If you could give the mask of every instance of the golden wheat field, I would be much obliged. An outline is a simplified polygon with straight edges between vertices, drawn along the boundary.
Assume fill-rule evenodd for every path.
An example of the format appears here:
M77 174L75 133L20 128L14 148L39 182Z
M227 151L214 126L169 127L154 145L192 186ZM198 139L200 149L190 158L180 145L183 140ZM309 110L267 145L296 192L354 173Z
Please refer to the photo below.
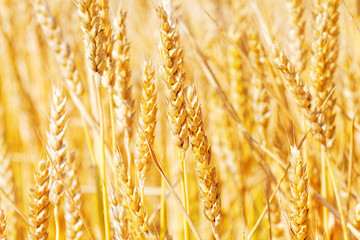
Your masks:
M360 136L360 0L142 0L0 0L0 239L60 240L65 239L162 239L206 240L235 239L325 239L360 239Z

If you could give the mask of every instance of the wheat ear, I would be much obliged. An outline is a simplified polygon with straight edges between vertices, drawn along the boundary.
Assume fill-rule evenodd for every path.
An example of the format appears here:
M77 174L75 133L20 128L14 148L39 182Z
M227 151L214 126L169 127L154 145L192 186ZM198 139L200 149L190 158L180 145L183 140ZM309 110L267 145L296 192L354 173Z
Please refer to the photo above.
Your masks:
M66 116L65 109L66 99L63 95L63 91L59 88L53 87L52 99L51 104L51 113L50 118L49 131L47 134L47 151L50 158L49 162L52 162L51 166L50 185L50 194L49 192L50 201L54 206L54 214L56 222L56 239L59 239L60 230L59 227L60 210L61 206L61 200L64 193L64 187L60 179L60 178L65 178L66 173L65 168L67 160L66 151L66 143L64 139L65 132L66 128ZM60 177L58 173L61 175Z
M7 240L7 219L5 215L3 210L0 210L0 239L3 240Z
M221 218L222 220L220 192L216 177L216 170L211 160L211 148L205 133L205 128L203 122L202 110L198 100L197 94L194 88L189 87L187 94L187 111L188 115L187 122L193 152L196 159L196 176L198 181L200 192L200 197L202 201L204 210L203 210L206 217L211 223L213 233L216 239L220 239L221 235Z
M75 240L80 239L82 235L83 231L82 232L83 225L82 221L75 208L70 196L67 193L65 196L65 209L66 231L66 239ZM82 198L78 176L77 165L76 160L74 154L70 154L68 162L66 166L66 182L69 189L71 193L72 197L78 207L81 211L81 202Z
M304 8L302 0L286 0L286 4L289 15L289 19L290 29L289 33L290 43L291 56L290 60L294 65L295 69L301 73L303 72L306 66L306 57L305 34L305 21L303 16L304 14Z
M126 202L127 209L131 215L131 222L134 226L136 233L137 238L142 239L152 239L153 237L149 229L148 218L147 213L143 206L141 202L140 196L137 189L134 184L129 175L129 171L127 171L123 161L118 153L115 153L116 170L118 177L118 181L120 185L120 191L122 195Z
M154 141L154 132L156 125L157 101L156 91L155 86L155 72L151 62L144 64L144 69L142 77L142 90L140 106L139 128L137 132L136 145L136 153L135 162L139 176L142 199L143 199L144 195L143 193L144 189L145 176L151 165L151 156L148 148L147 141L152 145Z
M126 13L121 11L120 12L118 17L116 20L114 28L114 40L115 40L113 52L113 57L115 64L115 76L116 74L113 98L114 99L116 123L118 128L124 139L125 148L127 156L127 166L130 170L131 168L130 141L132 137L133 133L134 105L134 101L131 95L131 89L132 89L130 80L131 76L130 63L130 56L129 52L130 48L130 43L127 38L126 33Z
M280 71L283 77L288 83L288 87L293 94L296 100L297 105L303 110L308 124L315 139L325 146L326 142L325 133L321 126L318 119L319 111L318 107L313 103L312 95L311 95L300 74L294 70L292 66L285 55L276 42L273 46L272 52L273 56L273 61L275 65Z
M100 85L106 63L105 58L105 53L103 48L104 40L104 31L101 29L96 2L92 0L75 0L78 7L78 13L80 17L81 27L84 34L84 38L86 49L86 53L91 70L94 75L94 80L96 87L96 93L99 117L99 122L101 145L101 159L99 162L101 171L102 201L104 212L105 238L106 240L110 240L109 208L107 198L108 197L107 190L106 168L105 160L106 162L105 153L105 136L104 117Z
M250 27L248 35L249 51L249 57L253 62L257 73L254 72L251 80L252 84L253 106L254 119L257 124L259 128L258 132L261 137L264 144L266 144L266 133L268 126L269 120L271 113L269 105L270 103L270 99L267 90L266 91L264 80L265 82L264 56L262 52L262 48L259 39L254 30Z
M308 239L310 238L309 219L308 194L308 180L306 162L304 162L300 155L300 151L298 150L296 146L291 146L291 151L290 160L291 166L289 172L289 177L291 193L291 206L290 223L290 227L292 239L301 240Z
M61 73L66 83L70 90L80 96L83 92L83 86L79 78L79 74L74 62L74 58L69 46L65 40L63 36L62 31L60 27L55 19L50 12L48 5L45 0L32 0L37 20L39 23L48 43L48 44L55 54L56 59L61 69Z
M34 175L35 181L35 185L31 190L30 197L31 201L30 205L29 224L30 222L29 237L30 240L47 240L49 235L48 231L49 221L50 203L49 198L49 182L50 176L48 162L46 159L41 159L38 164L38 168Z
M130 238L130 236L128 232L128 223L125 212L125 208L122 202L121 201L119 193L113 187L112 190L110 194L110 205L112 220L111 222L112 226L113 235L113 239L118 240L125 240Z
M162 61L161 65L162 77L164 81L166 89L167 110L167 114L171 131L179 150L179 158L181 173L181 183L182 193L185 210L188 212L189 207L188 198L186 166L185 158L185 154L189 144L186 122L187 115L186 110L186 103L184 99L185 74L183 68L183 57L184 53L182 48L180 46L179 39L179 35L175 27L174 22L169 19L168 15L162 7L158 7L157 12L160 19L160 50ZM185 240L188 240L188 227L185 217L184 219L184 236Z

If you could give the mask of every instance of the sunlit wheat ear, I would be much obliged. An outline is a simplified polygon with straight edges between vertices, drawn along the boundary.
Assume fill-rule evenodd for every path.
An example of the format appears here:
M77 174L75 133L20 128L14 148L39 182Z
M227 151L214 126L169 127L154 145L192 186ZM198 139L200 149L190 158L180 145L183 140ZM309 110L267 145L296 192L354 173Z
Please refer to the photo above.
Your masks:
M67 239L72 239L76 240L81 238L83 233L82 229L83 225L82 221L75 207L73 202L67 193L65 196L65 209L66 231L66 235ZM78 170L77 172L78 165L76 162L76 158L74 154L71 154L68 159L68 162L66 166L66 181L67 185L78 208L81 210L81 205L82 197L80 189L80 185L78 177Z
M151 232L150 232L147 213L142 204L141 203L141 199L137 189L134 184L133 179L130 178L129 174L126 170L125 166L121 157L117 152L115 155L116 169L118 176L118 180L120 187L120 191L124 200L125 200L127 208L131 216L131 223L136 231L135 235L139 238L143 239L144 238L148 239L148 238L152 239L153 237Z
M295 69L299 72L303 72L306 66L306 53L305 30L305 21L303 16L304 14L304 5L302 0L286 0L286 4L289 14L289 18L290 30L289 32L291 57L290 60L294 65Z
M273 61L275 65L279 70L282 74L283 77L287 82L289 90L292 92L295 98L297 105L302 109L307 120L307 123L310 128L313 135L315 139L323 145L327 144L326 143L326 139L324 129L322 128L318 118L319 113L319 109L313 102L313 98L299 73L295 71L285 55L279 47L278 44L274 44L272 49Z
M78 7L78 13L80 17L81 28L84 34L85 38L84 43L85 41L86 53L88 60L89 66L93 73L98 73L96 74L102 75L104 70L105 65L104 56L103 44L104 38L104 33L100 27L100 23L98 13L96 6L96 2L92 0L75 0ZM99 87L100 82L95 82Z
M113 235L113 239L118 240L125 240L130 238L130 236L128 230L128 223L127 218L125 212L125 208L122 202L122 200L120 194L113 188L112 187L110 194L110 206L112 221L111 220Z
M47 152L48 152L51 164L50 187L50 200L54 207L54 213L56 218L60 212L61 199L63 195L64 191L64 187L61 182L60 177L65 178L66 173L65 168L67 160L66 151L66 144L64 138L66 127L66 116L65 109L66 99L63 95L63 91L59 88L53 87L52 99L51 104L51 110L49 130L47 134Z
M188 116L187 121L193 153L194 153L196 160L196 176L198 181L200 193L200 197L203 204L203 210L206 217L211 223L213 233L216 239L220 239L221 233L221 219L222 221L220 191L216 177L216 169L211 160L211 148L206 135L203 120L202 112L195 89L190 86L187 92L187 110Z
M139 128L137 132L136 145L136 153L135 162L139 175L141 186L139 187L143 188L144 183L146 174L151 165L151 156L147 144L153 144L154 140L154 132L156 124L157 103L157 99L155 85L155 71L153 67L151 62L149 63L145 63L144 68L143 74L141 79L142 83L142 90L140 106Z
M130 80L131 78L130 61L130 56L129 52L130 48L130 43L127 38L126 33L126 13L120 11L119 15L116 20L114 26L114 47L112 55L114 60L115 68L115 82L113 98L114 98L115 110L115 114L117 127L120 133L126 135L126 137L131 138L133 132L134 106L134 101L131 95L131 91L132 89Z
M290 225L290 231L293 239L300 240L309 239L310 235L309 213L308 200L308 182L307 169L306 162L304 162L300 155L300 151L298 150L296 146L291 146L291 151L290 160L291 166L289 172L289 177L291 193L291 202Z
M316 98L318 105L321 105L328 99L323 112L321 120L326 122L325 127L327 140L326 145L327 148L332 148L335 141L335 119L336 115L334 109L336 102L336 94L333 94L329 97L328 97L335 85L334 74L337 68L339 28L338 22L339 14L338 10L339 0L333 0L331 1L327 1L321 4L318 10L318 14L316 16L314 31L314 40L312 46L312 53L310 77L316 93L317 98Z
M5 215L3 210L0 210L0 239L3 240L7 240L7 219Z
M166 88L167 112L170 128L175 139L176 145L185 151L188 147L188 134L186 124L186 105L184 100L185 78L185 74L183 68L183 57L184 53L179 43L179 35L173 22L168 19L168 15L163 8L160 7L156 9L160 20L160 36L161 38L160 49L162 61L161 66L162 75Z
M65 40L63 36L62 31L60 27L55 19L51 14L47 2L44 0L32 0L37 20L38 21L45 36L49 46L54 53L57 61L60 66L62 75L70 91L74 92L78 95L80 95L84 92L83 86L79 78L79 74L74 62L74 58L69 46Z
M41 159L38 165L38 168L34 175L35 180L35 184L30 190L30 206L29 221L30 225L29 232L29 239L34 240L44 239L44 240L48 239L49 232L48 234L50 204L49 197L49 181L50 177L48 160L44 159Z

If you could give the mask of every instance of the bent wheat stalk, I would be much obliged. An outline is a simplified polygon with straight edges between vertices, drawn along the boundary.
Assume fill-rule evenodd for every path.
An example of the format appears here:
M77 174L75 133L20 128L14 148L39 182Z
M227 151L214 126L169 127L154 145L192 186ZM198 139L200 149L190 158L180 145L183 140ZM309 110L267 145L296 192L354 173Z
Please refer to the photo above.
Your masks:
M198 98L195 89L190 86L187 93L187 111L188 115L187 122L193 152L196 159L196 176L198 181L200 192L200 197L203 203L204 213L206 217L211 223L213 233L216 239L220 239L221 235L221 221L222 217L221 212L221 208L220 189L219 189L216 177L216 170L211 160L211 148L206 136L201 107L198 102Z

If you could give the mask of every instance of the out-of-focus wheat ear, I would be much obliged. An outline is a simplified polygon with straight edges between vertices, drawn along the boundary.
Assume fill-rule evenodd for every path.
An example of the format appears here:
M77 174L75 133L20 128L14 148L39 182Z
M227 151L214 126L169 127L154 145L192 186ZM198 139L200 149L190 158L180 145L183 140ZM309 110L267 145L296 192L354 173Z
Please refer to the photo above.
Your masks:
M141 192L142 192L142 200L143 196L145 176L151 165L151 156L147 144L153 144L154 140L154 132L156 125L157 103L157 95L155 85L155 71L151 62L145 62L144 67L143 74L141 79L142 83L142 90L140 106L139 125L139 129L137 130L135 162L139 176Z
M127 38L126 33L126 13L121 11L120 11L119 15L116 20L114 27L114 41L113 58L115 62L115 71L116 79L115 77L114 95L115 113L117 126L120 133L126 135L124 136L131 139L133 132L133 127L132 127L134 116L134 101L131 95L131 89L132 89L130 80L131 78L130 61L130 56L129 52L130 48L130 43Z
M59 217L61 205L61 200L63 196L64 192L64 187L60 179L61 178L65 179L66 172L65 167L68 159L66 155L66 143L64 139L65 132L66 128L66 114L65 112L66 98L64 97L62 89L57 87L53 87L52 99L51 104L51 113L50 118L49 131L47 134L47 150L51 164L50 187L50 194L49 192L50 201L54 206L54 214L56 222L57 238L58 239L60 233L59 226Z
M305 32L305 21L303 16L304 14L304 6L302 0L286 0L286 4L289 15L289 19L290 29L289 33L290 45L291 57L290 59L294 66L297 71L301 73L303 72L306 66L306 55Z
M353 224L359 231L360 229L360 203L358 203L355 207L354 215Z
M337 44L338 40L338 33L339 31L337 22L338 18L338 14L337 10L338 6L338 1L328 1L322 4L316 17L314 32L314 40L312 46L312 52L310 78L316 94L316 99L319 106L323 105L326 99L328 99L321 116L321 120L326 122L325 126L326 138L327 139L326 146L327 148L331 148L334 144L335 138L335 118L334 107L336 103L336 98L334 92L329 98L329 95L335 86L334 75L337 65L336 61L338 57L338 48Z
M77 212L73 202L67 193L65 196L65 209L66 231L66 239L71 239L75 240L80 239L83 233L82 228L83 228L83 224L81 219ZM69 189L71 193L72 197L76 204L81 211L81 205L82 197L80 189L80 185L78 177L78 170L77 172L78 165L74 154L70 154L68 162L66 166L66 182Z
M7 153L6 145L3 139L0 138L0 186L8 195L12 201L16 202L15 189L15 184L14 173L10 156ZM7 232L9 237L16 237L16 220L17 216L14 211L12 207L8 203L8 201L4 201L1 198L0 201L6 208L6 213L9 219L8 223Z
M290 162L291 164L289 172L289 177L291 193L290 231L293 239L300 240L309 239L310 235L309 213L308 200L308 182L307 169L306 162L304 162L300 155L300 151L298 150L296 146L291 146Z
M111 215L112 235L112 239L119 240L124 240L129 239L128 227L128 223L125 212L125 208L121 201L120 196L120 194L113 188L112 187L110 194L110 208L111 212L110 217Z
M49 190L50 182L49 162L45 159L41 159L38 164L38 168L34 175L35 181L35 185L30 190L30 205L29 221L30 225L29 234L29 239L32 240L44 239L44 240L48 239L48 231L50 212Z
M258 133L263 143L266 144L267 140L267 130L271 113L270 108L270 99L267 91L265 86L265 82L264 55L262 49L261 44L257 35L255 31L250 26L248 35L249 53L249 58L254 62L255 71L253 72L251 81L252 85L252 89L253 103L252 101L253 109L254 119L257 124L258 129Z
M322 128L318 118L319 113L320 115L319 108L313 102L313 98L307 87L304 83L302 78L300 74L294 70L292 66L283 52L277 43L275 43L272 50L273 60L275 65L282 74L283 78L287 81L289 90L293 93L297 104L303 111L306 119L307 124L310 128L313 135L315 139L325 146L326 144L326 139L324 129Z
M51 48L55 55L57 61L60 66L62 75L70 91L71 91L78 95L82 94L84 90L82 83L79 78L79 74L74 62L74 57L71 51L69 46L65 40L63 36L62 31L60 27L55 19L52 15L47 4L46 0L32 0L33 5L38 23L39 23L50 48Z
M7 240L7 216L6 218L5 214L3 210L0 210L0 239L3 240Z
M130 228L134 228L136 238L141 239L153 239L154 237L149 228L148 218L146 210L142 204L140 196L136 187L129 175L129 171L127 171L124 162L119 154L116 151L115 155L115 159L116 169L118 177L118 181L120 186L120 191L124 200L125 200L127 209L131 216L131 220L130 224L134 224Z
M248 121L246 121L246 114L248 114L248 104L247 106L248 98L248 82L244 74L244 64L242 56L240 51L237 47L231 46L229 50L230 54L230 62L229 60L230 67L230 71L232 82L231 81L234 91L230 91L233 95L232 99L234 100L236 110L240 118L244 120L245 125L247 126ZM230 33L231 38L239 47L241 43L241 32L233 28Z
M112 33L113 32L109 14L109 0L96 0L99 14L100 25L100 29L104 32L104 43L103 41L104 57L106 62L104 75L102 79L102 83L104 87L109 89L109 90L112 95L112 89L114 85L115 81L114 66L114 62L112 57L112 53L114 42L113 38Z
M216 173L216 169L211 159L211 148L205 133L205 128L203 123L203 119L201 107L198 101L197 93L193 87L189 87L187 94L187 111L188 115L187 122L193 152L196 159L196 176L198 181L200 192L200 197L203 204L203 211L206 217L211 223L213 233L216 239L220 239L221 235L221 218L222 220L221 207L220 190L217 182Z
M99 17L95 1L91 0L75 0L78 7L78 13L80 17L81 28L84 34L84 40L86 49L86 53L88 60L90 68L94 74L102 75L105 67L103 44L104 38L104 32L101 30L100 25ZM95 82L97 86L100 86L100 76L95 76Z

